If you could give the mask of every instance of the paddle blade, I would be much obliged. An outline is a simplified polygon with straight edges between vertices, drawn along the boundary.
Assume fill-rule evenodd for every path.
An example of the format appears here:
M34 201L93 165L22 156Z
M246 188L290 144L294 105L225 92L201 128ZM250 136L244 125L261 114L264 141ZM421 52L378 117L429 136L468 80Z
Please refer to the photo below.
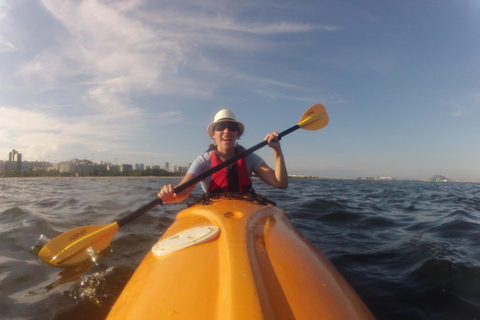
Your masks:
M322 104L316 104L306 110L298 124L298 126L304 129L313 131L318 130L326 126L329 122L329 118L325 108Z
M80 227L66 232L58 236L46 244L39 252L39 257L48 264L55 267L70 267L92 258L87 249L91 248L95 254L107 248L119 227L116 221L106 226L100 225L95 225Z

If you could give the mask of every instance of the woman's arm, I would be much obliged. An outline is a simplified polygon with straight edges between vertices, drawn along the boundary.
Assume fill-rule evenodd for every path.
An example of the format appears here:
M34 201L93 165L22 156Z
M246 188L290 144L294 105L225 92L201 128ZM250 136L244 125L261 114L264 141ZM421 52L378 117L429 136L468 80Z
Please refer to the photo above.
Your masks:
M264 162L255 170L255 174L259 177L266 183L276 188L285 189L288 187L288 175L283 154L277 133L269 133L264 140L268 141L268 145L272 148L274 152L275 170L271 168Z

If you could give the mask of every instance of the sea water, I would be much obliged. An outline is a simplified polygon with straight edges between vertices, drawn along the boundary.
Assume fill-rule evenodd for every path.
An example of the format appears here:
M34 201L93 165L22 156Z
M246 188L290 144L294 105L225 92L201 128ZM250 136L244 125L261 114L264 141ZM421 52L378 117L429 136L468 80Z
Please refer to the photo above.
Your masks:
M444 182L291 179L289 189L279 190L266 186L260 180L254 180L254 189L260 194L276 202L278 207L286 211L297 228L325 254L352 286L378 319L480 319L480 184ZM45 242L59 234L83 225L103 225L119 219L154 199L160 187L167 183L178 184L179 178L15 178L0 180L0 319L104 319L124 286L142 259L172 222L176 214L192 200L157 207L119 229L107 252L73 271L46 266L33 252L34 244ZM192 198L199 198L201 192L198 186L192 194Z

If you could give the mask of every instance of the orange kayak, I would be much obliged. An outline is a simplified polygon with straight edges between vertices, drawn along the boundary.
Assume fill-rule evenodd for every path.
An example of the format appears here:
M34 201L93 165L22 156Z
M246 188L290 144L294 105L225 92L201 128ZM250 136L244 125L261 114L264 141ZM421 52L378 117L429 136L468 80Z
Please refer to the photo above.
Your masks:
M347 282L319 250L312 244L292 225L285 212L270 204L260 204L246 200L233 200L222 197L211 200L209 204L196 204L180 212L171 226L149 252L129 281L106 319L209 319L233 320L244 319L374 319L372 314Z

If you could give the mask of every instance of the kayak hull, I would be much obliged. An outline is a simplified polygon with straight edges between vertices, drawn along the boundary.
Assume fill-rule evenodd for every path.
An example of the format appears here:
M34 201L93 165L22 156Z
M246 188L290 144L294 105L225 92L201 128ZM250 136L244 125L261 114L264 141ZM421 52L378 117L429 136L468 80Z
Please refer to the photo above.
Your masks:
M242 200L217 199L208 205L195 205L180 212L175 221L159 241L176 238L179 233L193 228L214 226L219 228L219 232L207 240L160 256L150 250L124 289L111 311L107 319L307 319L375 319L371 313L347 282L326 258L292 225L285 212L272 205L261 205Z

